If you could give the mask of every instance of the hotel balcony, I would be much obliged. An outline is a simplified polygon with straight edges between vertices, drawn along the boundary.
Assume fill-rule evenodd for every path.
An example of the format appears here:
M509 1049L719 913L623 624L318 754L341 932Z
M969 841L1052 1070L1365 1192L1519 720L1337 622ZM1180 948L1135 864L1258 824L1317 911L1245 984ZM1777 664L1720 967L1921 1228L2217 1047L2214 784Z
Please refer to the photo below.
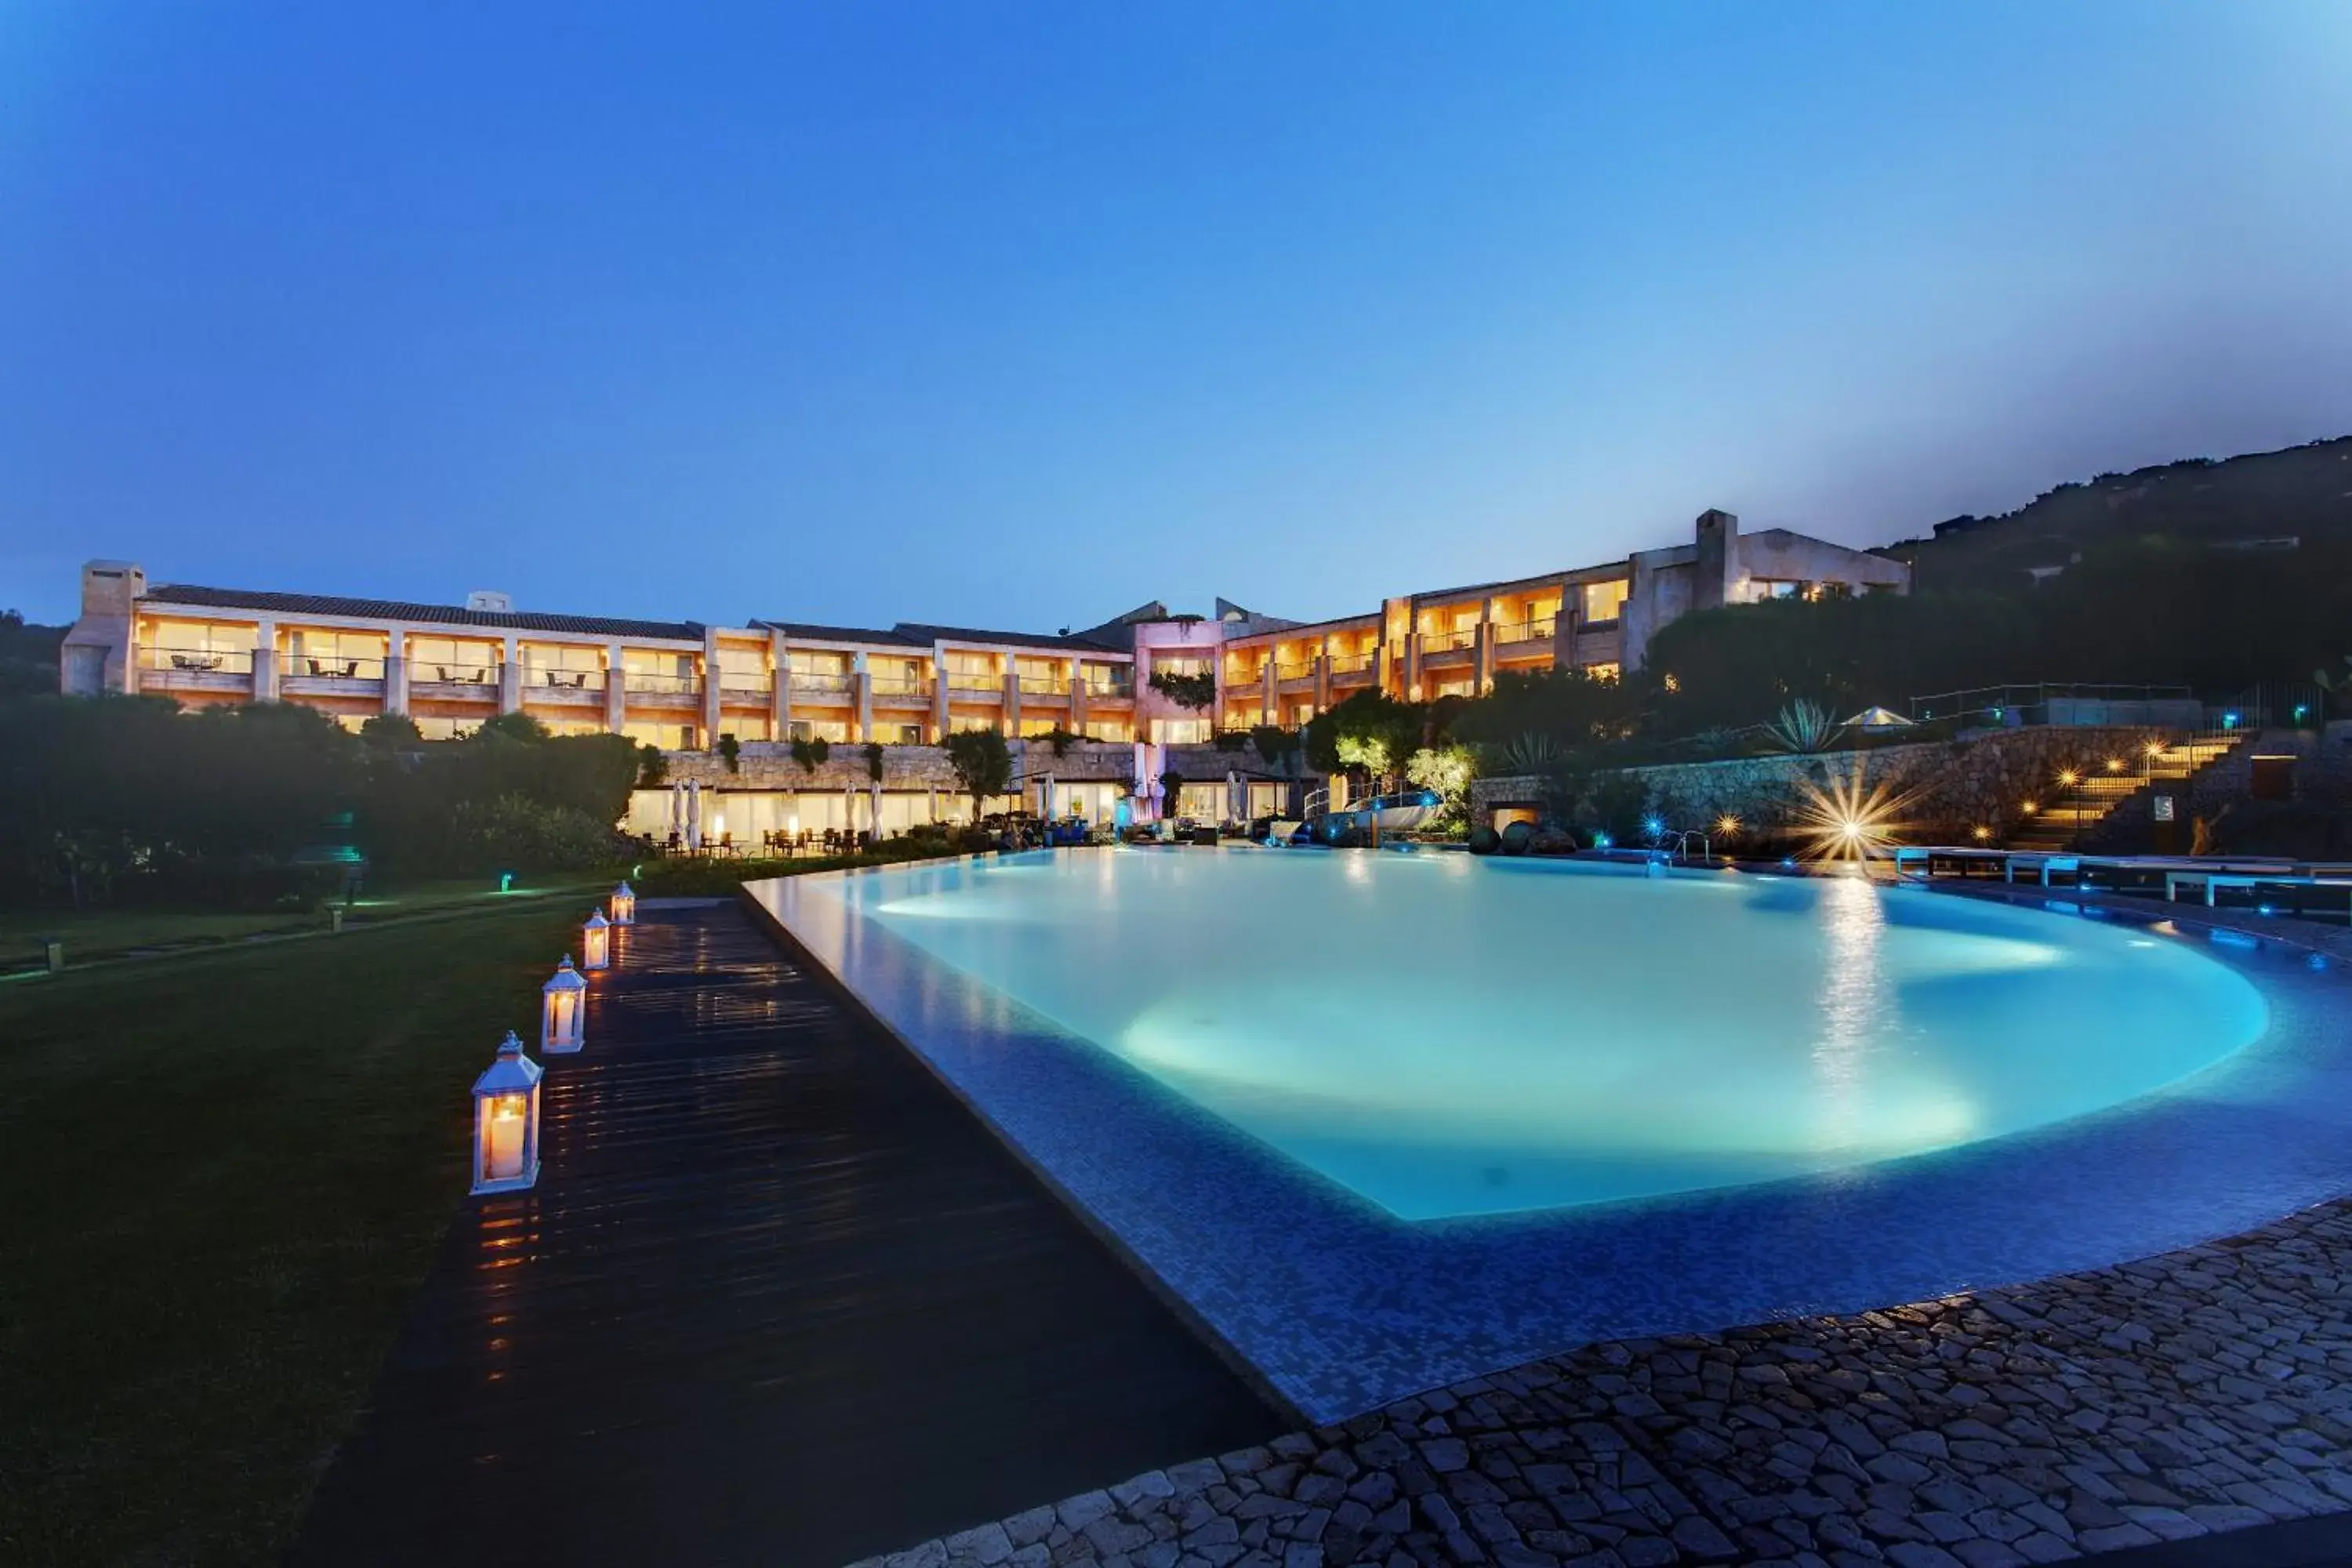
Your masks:
M210 691L249 695L253 682L253 658L251 650L198 650L142 647L134 650L139 689L143 691Z
M1085 684L1086 699L1089 704L1119 704L1131 703L1135 694L1135 684L1131 678L1124 680L1099 681L1090 680Z
M1377 675L1378 654L1372 650L1357 654L1332 656L1329 666L1333 686L1360 687L1371 683Z
M1474 658L1477 633L1475 627L1465 627L1450 631L1422 634L1420 641L1420 658L1424 668L1444 668L1470 662Z
M850 678L847 674L819 673L794 671L791 673L789 691L792 702L796 707L805 704L820 706L845 705L849 701Z
M954 702L972 703L1002 700L1003 694L1002 677L965 673L951 673L948 679L950 700Z
M874 706L898 709L922 709L929 707L932 695L930 683L919 677L875 675L869 677L869 692Z
M1549 643L1556 635L1557 620L1556 616L1544 616L1520 622L1497 624L1495 630L1495 642L1499 648L1531 643Z
M624 689L628 707L634 711L698 709L703 696L703 682L698 677L624 672Z
M1285 693L1298 693L1311 691L1315 683L1316 670L1315 661L1309 660L1304 662L1279 664L1275 668L1278 690Z
M772 702L773 689L772 679L761 676L722 673L720 679L720 696L722 706L763 707Z
M1068 706L1070 685L1065 680L1024 676L1018 679L1018 689L1024 705Z
M412 661L407 670L412 696L425 700L497 702L501 684L501 668L496 664L424 664Z
M342 696L381 698L384 684L385 661L382 658L302 655L284 657L280 668L279 689L283 696Z
M521 694L525 703L531 707L603 709L607 676L603 669L571 669L537 668L525 670Z

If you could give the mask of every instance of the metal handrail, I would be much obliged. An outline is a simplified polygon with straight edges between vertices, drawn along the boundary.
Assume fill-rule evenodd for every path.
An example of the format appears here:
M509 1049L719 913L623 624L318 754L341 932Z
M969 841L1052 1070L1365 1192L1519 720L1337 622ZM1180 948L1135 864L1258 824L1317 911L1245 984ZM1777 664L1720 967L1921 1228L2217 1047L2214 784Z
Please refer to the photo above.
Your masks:
M137 650L137 667L143 670L183 675L221 674L251 674L254 649L178 648L142 645Z

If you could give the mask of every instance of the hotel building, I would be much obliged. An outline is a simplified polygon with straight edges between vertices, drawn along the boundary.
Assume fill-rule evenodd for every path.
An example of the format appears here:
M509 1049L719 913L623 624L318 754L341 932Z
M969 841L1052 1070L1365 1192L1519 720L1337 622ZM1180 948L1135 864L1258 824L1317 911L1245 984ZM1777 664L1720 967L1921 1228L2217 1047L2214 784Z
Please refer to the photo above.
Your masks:
M505 594L478 593L456 605L151 584L136 563L92 561L83 570L81 615L65 640L61 682L67 693L161 693L189 706L261 700L303 703L354 728L378 714L407 715L428 741L457 738L495 714L526 712L557 733L612 731L672 753L672 773L728 791L830 796L846 770L800 780L778 773L794 738L888 747L884 792L908 798L866 808L886 828L956 809L940 792L939 744L957 730L993 729L1014 742L1056 734L1087 738L1052 760L1060 780L1109 784L1155 777L1165 758L1189 779L1221 780L1249 754L1215 751L1212 733L1267 724L1291 730L1358 690L1379 689L1404 700L1483 694L1504 671L1580 668L1606 677L1642 664L1650 637L1684 613L1774 596L1908 591L1906 564L1778 529L1741 535L1735 517L1713 510L1698 518L1692 542L1598 565L1394 597L1360 615L1301 625L1219 603L1214 617L1178 616L1156 603L1086 631L1045 636L921 624L861 628L753 618L738 626L549 614L517 608ZM743 829L850 824L863 764L839 806L744 813ZM1213 675L1216 696L1207 710L1187 710L1150 687L1155 672ZM1180 808L1222 816L1222 784L1188 785ZM1250 804L1281 809L1288 787L1259 768ZM710 750L721 735L739 742L737 767L717 771ZM1112 790L1098 787L1097 815L1108 815ZM1135 743L1164 749L1139 760Z

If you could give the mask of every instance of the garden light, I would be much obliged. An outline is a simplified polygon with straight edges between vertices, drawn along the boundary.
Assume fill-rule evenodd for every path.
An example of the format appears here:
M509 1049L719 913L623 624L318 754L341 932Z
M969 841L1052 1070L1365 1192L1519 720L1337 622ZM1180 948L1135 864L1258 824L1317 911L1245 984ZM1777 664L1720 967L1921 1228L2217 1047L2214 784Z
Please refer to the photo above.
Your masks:
M610 967L610 924L601 912L593 912L583 927L583 949L581 969L586 972L600 972Z
M541 1050L543 1055L566 1054L580 1051L584 1045L584 1003L586 982L566 954L553 975L543 986Z
M475 1120L472 1194L484 1194L527 1189L535 1183L540 1163L540 1084L545 1069L524 1055L521 1041L509 1030L499 1046L493 1064L478 1078L472 1089Z
M629 883L625 879L614 890L608 900L611 924L616 927L630 927L634 925L636 898Z

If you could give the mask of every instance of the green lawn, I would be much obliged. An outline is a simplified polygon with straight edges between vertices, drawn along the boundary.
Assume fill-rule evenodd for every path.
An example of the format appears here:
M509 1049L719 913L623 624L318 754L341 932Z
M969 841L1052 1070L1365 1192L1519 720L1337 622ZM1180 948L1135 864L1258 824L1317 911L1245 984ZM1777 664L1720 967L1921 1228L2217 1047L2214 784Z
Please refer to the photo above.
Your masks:
M326 930L328 918L320 911L200 912L157 910L36 911L0 910L0 973L37 961L42 937L62 937L68 965L118 957L131 950L175 943L235 942L257 934L286 934ZM429 882L360 896L346 915L349 924L368 924L424 915L443 915L551 895L567 895L578 903L582 920L613 883L610 878L587 879L569 874L541 879L524 878L504 894L488 879Z
M275 1560L289 1543L320 1470L376 1372L466 1185L468 1087L505 1029L535 1027L537 988L570 941L579 912L568 901L509 901L478 916L433 920L334 938L215 951L0 985L0 1563L256 1563Z

